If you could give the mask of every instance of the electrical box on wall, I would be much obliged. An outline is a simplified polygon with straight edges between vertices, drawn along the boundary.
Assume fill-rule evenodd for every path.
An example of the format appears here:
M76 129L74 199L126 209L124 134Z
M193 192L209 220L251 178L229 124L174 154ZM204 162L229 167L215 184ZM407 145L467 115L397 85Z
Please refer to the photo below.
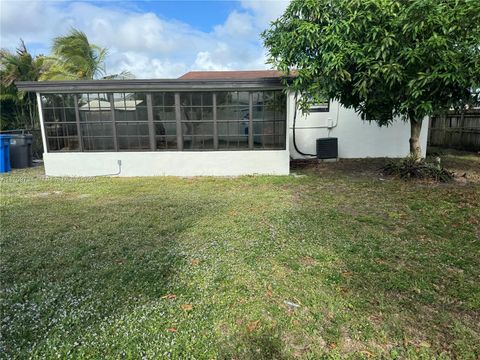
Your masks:
M318 159L334 159L338 158L338 138L318 138L316 141L316 154Z

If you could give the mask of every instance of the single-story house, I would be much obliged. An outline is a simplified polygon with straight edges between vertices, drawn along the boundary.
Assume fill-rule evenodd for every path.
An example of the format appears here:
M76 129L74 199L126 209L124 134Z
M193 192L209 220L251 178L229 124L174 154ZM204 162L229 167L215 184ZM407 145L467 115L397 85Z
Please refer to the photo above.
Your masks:
M345 108L335 101L314 105L305 117L296 107L294 94L285 92L279 71L220 71L190 72L177 79L17 82L17 88L37 93L43 142L45 171L48 176L154 176L159 175L190 176L203 175L224 176L254 174L267 174L282 175L289 174L290 159L311 158L323 150L337 158L403 157L408 154L409 124L399 121L388 127L378 127L375 123L363 122L354 110ZM425 153L427 138L427 122L425 122L421 137L422 148Z

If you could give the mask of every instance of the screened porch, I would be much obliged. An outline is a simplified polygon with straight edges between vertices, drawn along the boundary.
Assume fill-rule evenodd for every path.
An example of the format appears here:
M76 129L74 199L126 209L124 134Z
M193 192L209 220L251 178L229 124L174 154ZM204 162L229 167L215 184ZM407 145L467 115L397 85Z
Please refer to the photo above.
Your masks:
M168 91L55 93L41 94L41 108L48 152L148 151L220 151L276 149L281 151L286 145L286 98L283 90L257 90L255 91L192 91L172 92Z

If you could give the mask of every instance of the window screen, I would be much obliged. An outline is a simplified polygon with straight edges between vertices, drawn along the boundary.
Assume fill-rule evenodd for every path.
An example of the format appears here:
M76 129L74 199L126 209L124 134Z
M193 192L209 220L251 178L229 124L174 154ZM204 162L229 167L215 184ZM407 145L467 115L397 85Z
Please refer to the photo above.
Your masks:
M169 151L181 149L188 150L237 150L260 149L286 149L286 97L282 91L236 91L172 92L132 92L65 94L41 94L42 110L47 142L48 151Z
M175 94L172 92L159 92L157 93L152 93L152 100L153 118L155 137L155 150L173 150L177 149L176 117L175 108Z
M267 149L284 149L286 140L286 95L281 91L263 91L252 93L253 101L253 136L254 148Z
M79 95L79 116L82 142L84 151L111 151L115 150L114 145L112 111L110 97L105 93L90 93Z
M195 92L191 93L180 93L180 103L181 119L183 139L183 148L186 150L207 150L214 149L214 131L213 108L213 93L207 92Z
M79 143L78 130L76 122L74 95L68 94L46 94L41 96L43 112L43 118L47 140L47 145L48 151L79 151Z
M218 134L219 149L247 149L249 146L248 140L249 132L249 92L241 92L233 91L231 92L220 92L216 94Z
M150 150L147 104L146 93L114 93L113 97L116 132L117 136L118 147L120 151L129 150Z

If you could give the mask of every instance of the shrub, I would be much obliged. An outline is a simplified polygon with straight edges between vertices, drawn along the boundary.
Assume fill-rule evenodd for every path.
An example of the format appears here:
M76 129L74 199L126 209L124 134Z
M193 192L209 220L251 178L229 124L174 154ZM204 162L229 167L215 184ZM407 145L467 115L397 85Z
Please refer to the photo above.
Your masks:
M382 169L385 174L399 177L406 180L411 179L426 179L441 182L448 182L452 180L454 176L453 172L451 172L445 169L439 164L431 163L424 160L419 160L414 157L410 156L398 161L392 161L385 165Z

